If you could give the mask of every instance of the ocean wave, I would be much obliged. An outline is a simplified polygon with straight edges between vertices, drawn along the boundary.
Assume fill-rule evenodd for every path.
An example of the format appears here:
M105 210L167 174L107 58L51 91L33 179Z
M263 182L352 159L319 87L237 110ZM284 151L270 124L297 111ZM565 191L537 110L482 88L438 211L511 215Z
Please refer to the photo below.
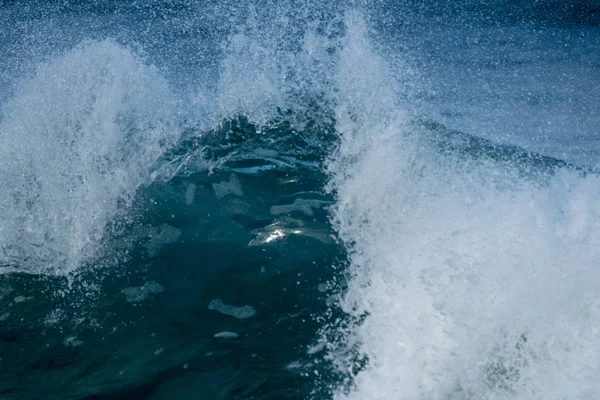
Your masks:
M337 4L320 8L297 5L258 7L250 2L235 9L216 46L210 41L212 64L174 78L154 61L170 51L143 54L120 39L89 39L38 62L30 75L14 81L0 120L0 272L0 300L8 311L0 313L4 342L23 342L27 358L14 349L0 361L12 366L0 392L32 397L47 388L50 396L166 396L175 393L207 393L207 398L298 397L349 399L585 399L600 392L597 382L600 347L597 342L600 304L596 298L600 285L596 270L600 247L599 178L594 169L458 131L414 110L416 67L381 43L367 12ZM75 377L55 389L44 374ZM33 376L32 383L17 387L21 375ZM176 16L193 6L169 9ZM159 37L147 46L165 47ZM117 350L106 354L105 340Z

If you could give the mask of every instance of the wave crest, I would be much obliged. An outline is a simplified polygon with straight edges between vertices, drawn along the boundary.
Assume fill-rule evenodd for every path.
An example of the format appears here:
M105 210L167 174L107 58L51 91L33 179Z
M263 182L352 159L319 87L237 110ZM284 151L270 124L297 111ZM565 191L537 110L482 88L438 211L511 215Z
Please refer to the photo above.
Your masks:
M33 77L22 82L13 98L5 105L0 128L0 186L6 195L0 198L1 227L0 232L0 262L2 271L15 270L22 272L67 273L97 254L108 221L128 206L138 187L148 181L150 168L177 136L176 105L166 82L155 69L147 65L129 50L114 42L107 40L99 42L87 42L37 68Z

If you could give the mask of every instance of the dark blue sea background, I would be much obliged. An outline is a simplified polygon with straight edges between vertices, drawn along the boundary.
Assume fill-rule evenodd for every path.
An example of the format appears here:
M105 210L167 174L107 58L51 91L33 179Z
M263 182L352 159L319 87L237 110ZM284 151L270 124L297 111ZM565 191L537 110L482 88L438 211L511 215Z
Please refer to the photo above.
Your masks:
M600 4L594 0L391 1L115 0L77 1L0 0L0 400L53 399L334 399L339 400L600 399L600 270L600 177Z

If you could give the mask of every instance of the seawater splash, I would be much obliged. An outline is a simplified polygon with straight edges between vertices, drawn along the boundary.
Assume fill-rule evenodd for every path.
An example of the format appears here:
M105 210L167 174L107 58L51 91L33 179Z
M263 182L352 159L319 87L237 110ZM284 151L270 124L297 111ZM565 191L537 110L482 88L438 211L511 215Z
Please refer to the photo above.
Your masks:
M64 274L72 271L95 256L101 247L107 224L130 204L138 188L149 181L151 168L163 153L178 137L177 103L171 95L167 82L152 68L136 57L126 48L108 40L82 44L58 57L38 66L33 77L24 79L13 98L4 105L0 129L0 188L4 194L0 199L0 272L13 271L36 273Z
M557 165L537 166L525 159L508 162L463 151L444 151L400 110L386 61L372 50L363 25L353 17L348 21L347 43L339 58L337 86L339 93L335 119L341 143L328 168L336 198L334 217L339 237L347 244L350 254L349 283L339 306L356 322L341 326L342 338L329 345L331 360L351 379L335 392L335 399L590 399L600 393L598 381L600 350L598 340L600 316L598 261L600 257L600 213L595 203L600 193L600 177Z
M325 23L306 19L307 9L288 6L281 11L244 4L233 14L248 14L249 22L239 27L229 26L221 47L222 54L214 54L214 64L220 66L215 78L214 65L208 66L206 73L194 71L194 75L214 77L215 83L191 82L187 88L174 91L156 68L129 48L111 40L86 41L38 65L30 78L24 78L13 84L11 97L3 106L0 126L1 158L8 161L0 167L0 188L9 195L0 200L2 227L0 231L0 272L24 272L38 274L67 274L103 255L104 241L112 237L110 224L124 225L130 218L129 209L140 188L156 180L167 181L190 172L211 170L226 160L207 160L215 150L209 144L169 157L186 140L196 141L218 130L220 123L242 116L262 130L281 124L301 132L307 123L329 126L331 121L326 113L330 99L328 85L335 44ZM232 181L214 185L218 193L239 195L244 192ZM147 11L144 7L141 20L132 21L132 28L142 24ZM121 41L128 36L119 24L118 35ZM49 7L49 15L60 10ZM321 12L332 12L327 6ZM232 172L247 172L244 168Z

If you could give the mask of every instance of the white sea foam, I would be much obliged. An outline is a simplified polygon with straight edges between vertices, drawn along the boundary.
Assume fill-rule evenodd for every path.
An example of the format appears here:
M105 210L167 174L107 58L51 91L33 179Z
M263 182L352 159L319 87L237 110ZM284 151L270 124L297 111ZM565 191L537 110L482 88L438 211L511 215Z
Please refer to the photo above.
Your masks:
M3 106L0 124L0 187L3 194L0 198L0 266L0 272L14 270L32 273L68 273L96 255L101 245L107 223L129 205L136 190L149 180L150 171L165 148L176 139L177 131L173 119L177 114L167 83L154 69L138 59L127 49L111 41L85 43L38 67L34 76L17 84L14 96Z
M18 296L13 299L14 303L21 303L26 302L32 299L33 299L33 297L19 296Z
M245 319L250 318L256 315L256 309L253 307L248 305L244 306L236 306L224 304L221 299L212 299L208 306L208 309L217 311L224 314L240 319Z
M150 294L158 294L164 292L164 287L158 283L154 281L150 281L139 287L128 287L120 291L125 295L127 302L140 302L146 300Z
M243 196L243 190L241 184L239 180L235 174L231 174L229 180L218 183L214 183L212 186L216 196L219 200L231 194L237 196Z
M600 341L600 301L597 294L600 290L600 209L595 205L600 194L600 177L562 169L548 182L523 181L493 163L471 162L463 168L458 157L442 156L416 135L398 105L385 62L371 49L361 20L349 17L345 51L341 52L338 77L339 102L336 118L341 140L340 149L329 165L332 189L336 190L335 222L340 238L350 246L351 277L340 307L350 315L365 320L345 332L344 342L330 345L330 357L343 372L351 371L352 348L367 358L367 365L353 376L353 385L336 390L335 399L592 399L600 394Z
M168 224L163 224L163 225L145 230L142 228L142 235L148 237L148 242L143 245L146 249L149 257L156 257L164 245L176 243L182 235L182 231Z
M77 339L77 336L70 336L66 338L65 338L64 342L63 342L66 347L78 347L82 345L83 343L83 341Z
M238 334L234 332L225 331L217 333L213 336L216 338L225 339L233 339L239 337L239 334Z
M329 203L329 202L317 200L305 199L301 199L299 198L294 200L293 204L283 205L275 205L270 208L270 213L273 215L287 214L294 211L298 211L303 213L308 216L314 216L313 208L318 209Z
M190 206L193 202L195 197L196 185L192 183L190 183L187 188L186 190L185 197L185 204Z

